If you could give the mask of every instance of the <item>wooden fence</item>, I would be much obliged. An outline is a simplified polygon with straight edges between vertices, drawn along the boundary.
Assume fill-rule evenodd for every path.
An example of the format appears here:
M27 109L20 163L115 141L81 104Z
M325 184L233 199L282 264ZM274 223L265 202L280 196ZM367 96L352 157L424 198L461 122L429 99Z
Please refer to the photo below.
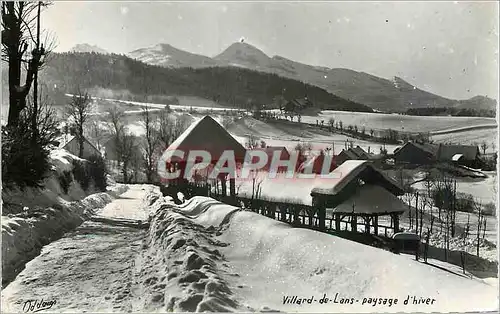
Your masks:
M161 187L163 194L172 196L176 200L179 190L188 199L194 196L205 196L213 198L227 204L240 207L276 220L287 223L295 227L312 229L328 233L361 233L377 237L382 237L389 238L394 232L394 227L391 219L381 220L381 222L389 222L391 225L379 225L378 222L374 225L366 224L364 215L357 215L354 219L352 216L344 215L343 216L335 215L327 209L324 226L322 230L320 221L319 208L309 205L284 202L252 198L241 196L230 196L218 194L213 192L209 185L188 183L187 185L179 186ZM339 219L338 224L336 219Z

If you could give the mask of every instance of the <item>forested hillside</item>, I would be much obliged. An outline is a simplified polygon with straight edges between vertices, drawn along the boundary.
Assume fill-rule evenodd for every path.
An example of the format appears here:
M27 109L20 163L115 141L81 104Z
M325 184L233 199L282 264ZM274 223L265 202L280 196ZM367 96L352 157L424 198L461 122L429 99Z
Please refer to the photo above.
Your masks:
M250 103L265 105L272 108L274 98L282 94L288 99L308 97L317 107L322 109L371 112L372 108L333 95L323 89L294 80L281 77L275 74L265 73L234 67L215 67L198 69L186 68L166 68L150 65L134 60L122 55L105 55L94 53L63 53L53 55L49 63L42 73L43 81L57 92L71 93L78 88L101 88L120 91L121 96L124 90L133 98L137 100L148 95L176 95L195 96L217 101L221 105L229 106L244 107Z

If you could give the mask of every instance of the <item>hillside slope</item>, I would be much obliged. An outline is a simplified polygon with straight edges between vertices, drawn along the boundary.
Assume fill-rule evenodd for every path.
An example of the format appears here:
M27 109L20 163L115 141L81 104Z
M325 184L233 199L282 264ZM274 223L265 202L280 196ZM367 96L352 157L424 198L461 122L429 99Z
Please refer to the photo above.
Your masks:
M99 88L121 91L127 91L131 96L131 100L141 101L149 95L175 95L194 96L214 100L222 105L247 108L249 104L264 104L272 107L275 97L282 94L288 99L308 97L316 107L323 109L372 112L370 108L364 105L343 99L328 92L323 89L295 80L284 78L277 75L233 67L187 68L168 68L149 65L122 55L105 55L89 53L63 53L54 54L50 62L41 74L42 80L47 86L56 86L59 93L72 93L78 88Z

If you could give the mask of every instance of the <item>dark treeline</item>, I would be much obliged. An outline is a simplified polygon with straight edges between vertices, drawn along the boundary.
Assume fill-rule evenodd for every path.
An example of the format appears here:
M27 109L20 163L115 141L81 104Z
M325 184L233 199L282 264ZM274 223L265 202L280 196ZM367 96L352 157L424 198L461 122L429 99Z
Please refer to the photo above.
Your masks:
M195 96L214 100L222 105L238 107L245 106L249 103L260 104L272 107L274 98L282 94L286 99L303 98L307 96L317 108L351 111L373 112L371 108L333 95L323 89L294 80L281 77L277 75L233 67L217 67L197 69L189 68L166 68L145 64L122 55L105 55L93 53L62 53L53 55L51 60L43 74L48 86L56 86L59 92L71 93L76 87L85 88L102 88L112 90L127 90L135 100L146 99L148 95L176 95Z
M406 111L407 115L424 116L428 116L447 115L456 116L479 117L496 117L496 113L495 110L481 109L460 108L446 107L441 108L433 107L421 107L419 108L411 108Z

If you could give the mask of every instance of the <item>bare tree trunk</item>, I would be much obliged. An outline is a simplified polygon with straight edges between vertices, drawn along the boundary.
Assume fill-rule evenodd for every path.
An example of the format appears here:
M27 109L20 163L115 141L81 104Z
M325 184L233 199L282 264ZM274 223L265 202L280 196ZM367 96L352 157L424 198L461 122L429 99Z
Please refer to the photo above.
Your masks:
M449 227L449 215L450 213L448 209L446 212L446 229L445 234L446 232L445 241L445 247L446 245L445 254L445 260L447 263L448 259L449 243L450 228Z
M476 246L476 253L479 258L479 256L480 238L482 218L482 210L479 206L478 217L478 221L477 234L476 239L477 241Z
M422 237L423 221L424 209L425 203L423 203L421 208L420 219L420 230L419 234L421 238Z
M33 101L33 109L32 126L32 139L33 143L36 143L38 136L37 120L38 112L38 70L34 72ZM37 38L35 43L36 47L37 54L40 50L40 16L41 2L38 2L37 15Z
M82 158L83 158L84 150L84 137L83 132L84 134L83 125L84 124L82 124L78 126L79 129L78 132L79 152L79 157Z
M482 237L484 241L485 238L485 234L487 222L487 218L484 214L483 219L483 235Z
M27 60L28 67L25 79L25 84L21 85L23 57L27 50L29 45L23 37L25 30L30 28L29 23L25 19L29 17L30 13L34 8L34 3L24 1L12 2L2 2L2 44L6 49L9 71L9 103L8 126L12 126L17 124L21 111L26 107L27 101L27 97L40 66L41 57L46 54L43 49L34 50L31 55L31 59Z
M428 228L426 238L424 249L424 262L427 263L427 259L429 246L429 240L431 231L430 228Z
M416 192L415 197L416 201L415 206L416 204L415 209L415 220L416 232L414 233L418 234L419 227L418 208L418 192Z

